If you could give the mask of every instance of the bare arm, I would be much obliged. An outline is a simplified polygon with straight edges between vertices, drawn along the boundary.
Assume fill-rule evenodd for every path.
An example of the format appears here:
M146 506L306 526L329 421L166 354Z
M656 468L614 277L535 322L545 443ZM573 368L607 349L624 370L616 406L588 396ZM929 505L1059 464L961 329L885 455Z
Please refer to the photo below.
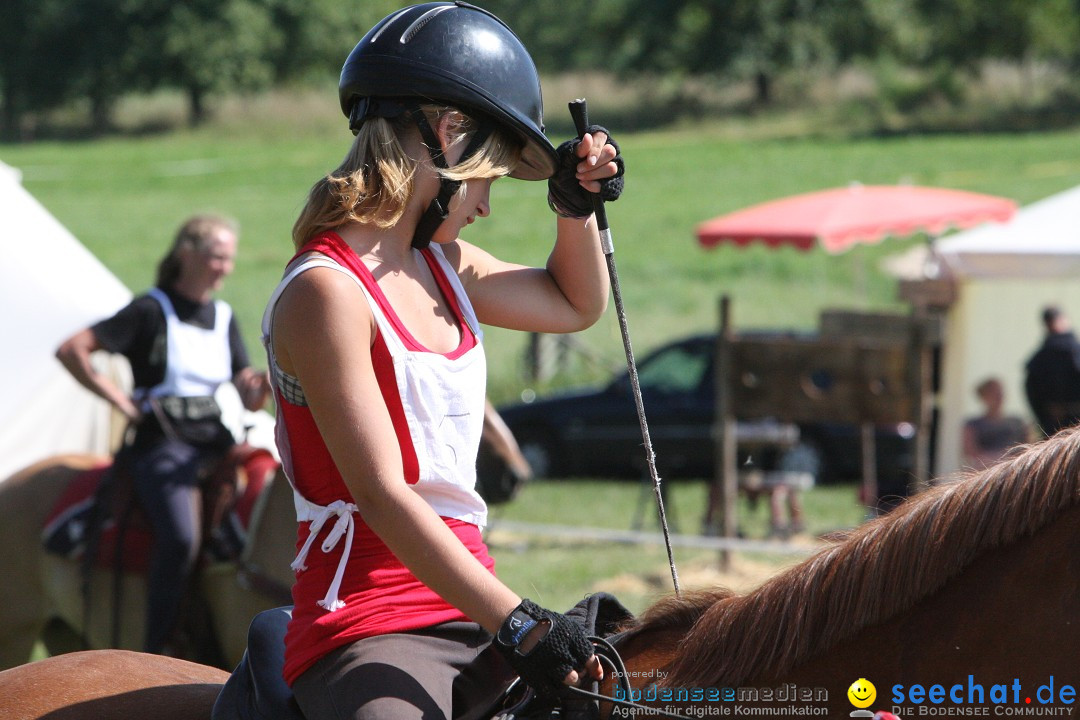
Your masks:
M461 240L446 248L448 258L456 265L479 319L486 324L528 331L556 333L572 332L584 329L595 323L606 309L609 291L609 282L595 218L591 216L584 219L558 218L556 241L545 268L531 268L501 261L476 247ZM601 132L594 136L586 135L578 147L578 153L581 158L578 175L581 186L592 192L599 190L599 179L614 175L618 169L611 160L616 153Z
M63 343L56 352L57 359L79 383L114 406L131 421L138 422L142 414L129 397L108 377L97 372L91 361L92 353L103 348L92 330L88 328L78 332Z

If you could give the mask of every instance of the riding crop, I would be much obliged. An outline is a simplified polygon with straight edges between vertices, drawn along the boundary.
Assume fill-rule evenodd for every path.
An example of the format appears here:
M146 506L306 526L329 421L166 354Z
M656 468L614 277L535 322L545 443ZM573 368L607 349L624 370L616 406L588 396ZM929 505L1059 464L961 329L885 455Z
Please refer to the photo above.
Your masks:
M607 266L628 368L628 372L642 435L647 464L654 491L675 591L677 595L681 595L681 589L675 564L663 497L661 482L656 468L654 452L647 423L642 395L616 268L612 235L606 214L604 201L599 194L592 194L593 209ZM568 104L578 135L583 136L589 126L586 99L577 99Z

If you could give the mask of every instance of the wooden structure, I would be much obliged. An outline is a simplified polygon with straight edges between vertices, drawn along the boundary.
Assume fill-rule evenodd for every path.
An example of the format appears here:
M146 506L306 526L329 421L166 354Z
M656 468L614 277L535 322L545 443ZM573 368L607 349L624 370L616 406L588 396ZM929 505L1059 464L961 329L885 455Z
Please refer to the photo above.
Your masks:
M765 339L738 336L732 329L729 298L721 298L717 356L717 460L712 497L722 504L717 515L722 519L721 534L734 537L737 484L735 421L767 417L790 423L829 421L860 425L864 492L867 498L877 498L875 425L908 422L916 428L916 458L913 481L917 489L926 485L929 477L929 443L933 395L932 352L941 342L941 324L937 316L905 315L827 311L822 314L818 336L812 339L782 337Z

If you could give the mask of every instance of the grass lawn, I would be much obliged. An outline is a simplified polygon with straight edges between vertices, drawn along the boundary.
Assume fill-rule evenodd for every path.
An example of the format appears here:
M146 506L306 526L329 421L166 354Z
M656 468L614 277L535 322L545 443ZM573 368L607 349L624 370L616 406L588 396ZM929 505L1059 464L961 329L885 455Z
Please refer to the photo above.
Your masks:
M567 609L585 594L602 590L610 591L637 613L658 597L673 592L673 584L660 532L652 486L628 481L576 480L531 482L512 503L494 508L487 538L501 578L519 593L556 609ZM733 552L729 572L721 572L718 550L675 547L674 556L683 590L724 585L743 591L802 557L784 552L785 544L774 540L778 552ZM803 546L814 544L820 535L852 528L865 519L865 510L857 502L855 485L818 486L802 495L807 531L792 538L791 543ZM666 483L666 508L672 534L695 534L700 530L708 486L702 481L679 481ZM522 534L500 529L500 522L517 521L565 526L569 528L625 530L639 529L654 532L658 541L645 544L579 540ZM740 533L748 540L765 540L768 534L768 513L765 499L753 508L743 496L739 505Z
M851 183L917 183L999 194L1027 203L1080 183L1080 130L1026 135L949 135L841 140L804 138L739 139L717 124L620 136L629 167L624 198L609 207L618 267L633 343L639 352L684 334L712 329L717 323L717 300L724 292L733 298L733 320L737 327L813 327L822 308L898 309L894 282L877 268L881 259L922 239L892 240L837 256L762 248L702 250L693 237L695 224L728 211L784 195ZM24 185L131 289L146 289L178 223L191 212L213 209L239 218L242 228L239 263L222 296L235 306L252 354L258 358L258 326L263 306L291 252L290 229L310 184L339 161L351 137L337 124L295 122L288 132L279 125L216 129L85 142L47 142L17 146L0 144L0 160L23 171ZM550 246L555 218L545 205L545 184L503 180L492 188L493 215L470 227L466 237L505 258L542 265ZM491 396L498 402L513 399L525 388L521 364L526 339L520 334L493 328L488 333ZM573 366L553 383L566 384L597 380L622 362L621 340L613 313L580 336L600 364Z

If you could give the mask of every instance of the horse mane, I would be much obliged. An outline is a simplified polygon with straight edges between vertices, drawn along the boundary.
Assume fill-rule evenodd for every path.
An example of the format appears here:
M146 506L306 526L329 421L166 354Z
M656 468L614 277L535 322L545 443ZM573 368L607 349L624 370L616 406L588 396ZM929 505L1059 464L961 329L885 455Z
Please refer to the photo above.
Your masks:
M644 613L632 633L688 627L663 684L673 687L734 687L751 680L774 677L856 635L859 631L895 616L941 588L986 551L1013 543L1047 525L1061 512L1080 501L1080 428L1063 432L1041 443L1017 447L1008 457L988 469L933 488L908 500L889 514L863 524L837 543L782 573L747 594L735 595L723 588L660 601Z

